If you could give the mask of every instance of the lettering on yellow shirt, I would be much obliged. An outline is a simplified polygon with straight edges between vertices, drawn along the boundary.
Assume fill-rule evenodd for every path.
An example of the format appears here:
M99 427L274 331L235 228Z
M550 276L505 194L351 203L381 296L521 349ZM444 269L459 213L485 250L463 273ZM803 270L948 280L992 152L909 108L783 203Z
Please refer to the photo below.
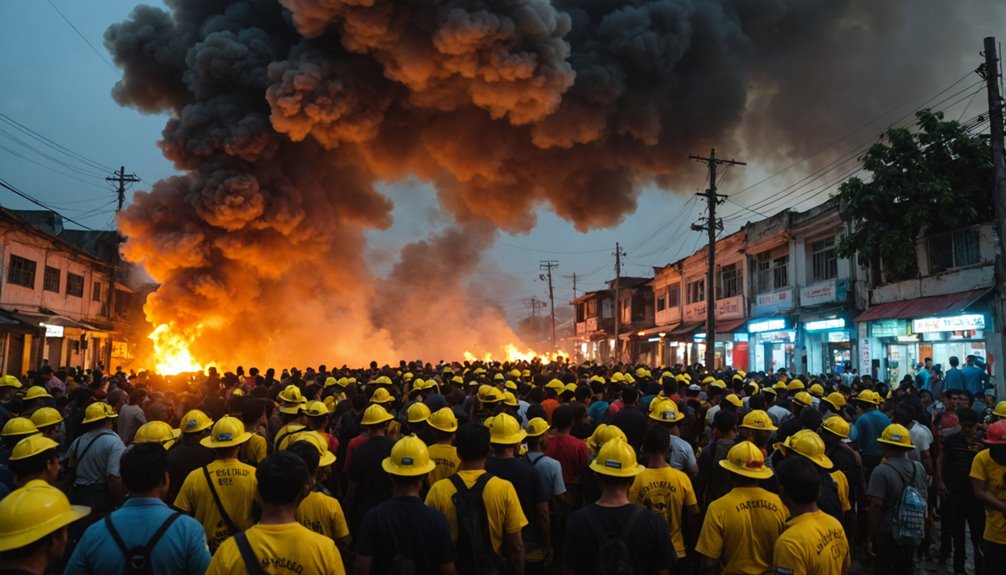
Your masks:
M349 536L349 528L343 510L339 501L331 496L318 492L311 492L299 505L295 513L296 520L312 531L328 537L334 541Z
M683 559L686 551L682 531L683 507L697 504L696 496L690 480L683 472L670 467L655 469L646 469L635 478L629 493L630 501L643 506L661 516L667 525L671 539L678 557Z
M246 530L253 524L252 513L253 505L257 498L257 482L255 478L255 468L234 459L213 461L207 467L217 493L226 512L237 529ZM217 548L232 532L220 513L206 480L202 467L191 472L186 478L174 502L174 506L191 515L203 525L210 551L214 552Z
M460 465L460 459L458 458L456 448L451 445L438 443L429 446L429 456L436 466L433 471L429 474L428 479L430 485L455 473Z
M775 544L773 562L775 573L782 574L805 575L811 573L818 575L841 575L851 562L850 549L843 527L838 520L819 510L811 513L805 513L788 520L786 529Z
M763 575L771 570L775 540L783 530L788 512L777 495L757 487L736 487L709 505L695 550L706 557L719 560L723 575Z
M340 553L331 539L311 531L298 523L282 524L256 525L247 530L246 534L250 545L263 570L270 575L288 575L292 573L299 575L309 575L321 573L336 575L346 575ZM247 572L243 559L233 538L229 538L221 544L211 561L206 573L210 575L227 575Z

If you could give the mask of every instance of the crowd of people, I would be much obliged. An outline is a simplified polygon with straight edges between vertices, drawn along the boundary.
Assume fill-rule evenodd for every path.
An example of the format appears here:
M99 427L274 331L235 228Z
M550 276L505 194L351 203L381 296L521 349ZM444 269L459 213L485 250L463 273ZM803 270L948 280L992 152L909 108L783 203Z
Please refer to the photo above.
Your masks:
M985 382L975 390L949 376L940 390L907 379L894 388L868 377L819 377L683 366L470 362L430 364L403 361L397 366L248 370L164 378L155 374L51 369L0 379L0 574L86 573L507 574L842 574L867 568L884 575L911 574L921 556L946 564L953 573L967 573L969 552L977 575L997 573L1006 562L1006 409Z

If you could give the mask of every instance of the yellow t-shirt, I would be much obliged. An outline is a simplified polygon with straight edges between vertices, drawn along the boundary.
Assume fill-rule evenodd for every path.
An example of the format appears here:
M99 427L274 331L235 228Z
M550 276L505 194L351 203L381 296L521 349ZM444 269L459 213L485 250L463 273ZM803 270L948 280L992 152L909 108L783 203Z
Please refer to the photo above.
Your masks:
M709 505L695 550L708 558L720 559L722 575L762 575L770 572L775 541L783 530L788 512L778 496L758 487L736 487Z
M495 551L501 554L505 534L518 532L529 523L523 512L515 490L511 483L498 477L492 477L483 489L483 499L488 517L490 535ZM457 543L457 515L452 496L457 492L451 480L443 479L433 484L425 500L426 505L443 513L449 523L452 540ZM467 487L471 488L485 470L466 470L457 472Z
M239 530L245 530L253 525L252 513L253 503L257 498L257 482L255 476L255 468L234 459L213 461L207 466L221 502L231 520ZM195 517L203 526L207 536L207 541L211 554L228 537L232 534L219 511L208 485L202 467L191 472L186 478L174 502L175 507Z
M457 451L455 447L451 445L438 443L429 446L428 450L430 458L436 465L433 471L429 473L428 478L430 485L455 473L460 465L460 460L457 455Z
M296 440L292 436L301 433L311 431L311 428L299 423L288 423L280 428L275 435L273 441L273 450L280 450L281 446L285 442L285 447L291 444Z
M265 438L257 434L253 434L249 440L243 444L240 450L240 459L252 465L257 466L267 455L267 443Z
M799 575L841 575L851 562L850 549L843 527L840 522L822 511L818 510L812 513L806 513L790 519L785 530L775 544L773 565L776 574Z
M306 575L317 574L346 575L340 553L332 540L308 529L297 523L263 525L257 524L246 532L250 546L265 572L269 574L286 575L293 573ZM248 572L234 538L227 538L213 557L206 572L207 575L243 575Z
M985 449L976 455L973 461L970 474L971 478L985 481L987 491L994 498L1000 501L1006 501L1006 466L1000 465L993 460L989 449ZM1001 512L985 508L986 519L983 539L1001 545L1006 545L1006 516Z
M848 480L844 473L840 471L836 471L829 473L835 483L838 496L843 513L851 510L851 503L849 499L849 487Z
M697 504L696 496L690 480L684 473L671 467L655 469L646 469L635 478L628 495L629 500L658 514L665 520L678 558L684 558L686 553L682 530L683 507Z
M296 520L312 531L324 535L334 541L349 536L349 530L342 507L337 499L323 493L313 491L300 503L296 511Z

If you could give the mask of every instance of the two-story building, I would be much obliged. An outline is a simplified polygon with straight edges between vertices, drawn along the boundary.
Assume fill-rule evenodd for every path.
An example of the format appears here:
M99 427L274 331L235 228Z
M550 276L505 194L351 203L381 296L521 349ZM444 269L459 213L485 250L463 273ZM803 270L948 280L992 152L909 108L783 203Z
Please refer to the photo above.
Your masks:
M574 307L576 350L575 359L580 362L587 361L608 362L614 359L614 312L613 293L608 289L587 292L571 302Z

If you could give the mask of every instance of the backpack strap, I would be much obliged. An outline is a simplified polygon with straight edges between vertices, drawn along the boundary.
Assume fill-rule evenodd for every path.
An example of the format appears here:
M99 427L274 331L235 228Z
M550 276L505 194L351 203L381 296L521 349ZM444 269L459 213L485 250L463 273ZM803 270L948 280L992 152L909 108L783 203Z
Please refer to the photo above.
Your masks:
M104 521L105 526L116 545L126 558L128 564L129 558L129 551L117 530L115 529L111 519L111 514L105 516Z
M91 439L91 440L84 448L83 452L74 455L71 459L75 463L74 468L78 467L80 462L97 440L103 436L108 434L104 433L100 433ZM74 446L79 447L79 442L80 438L74 441Z
M234 538L248 574L251 575L266 575L252 549L248 540L245 532L237 532Z
M274 438L274 450L278 451L281 444L283 440L292 435L299 434L308 431L308 427L304 427L294 430L289 430L282 434Z
M202 467L203 472L211 494L218 510L231 533L236 533L240 532L226 511L223 505L209 472L208 465Z
M170 527L182 514L176 511L169 516L160 526L145 546L148 556L149 562L149 555L153 550L156 545ZM105 526L116 545L126 558L128 564L130 560L130 549L126 546L119 533L112 522L111 514L105 516L104 521Z
M540 461L546 457L544 453L540 453L542 454L537 459L531 460L530 455L532 454L529 452L525 457L532 465L532 467L535 467Z
M179 512L175 512L165 521L153 535L146 545L148 551L152 552L153 549L166 532L171 526L182 514Z

